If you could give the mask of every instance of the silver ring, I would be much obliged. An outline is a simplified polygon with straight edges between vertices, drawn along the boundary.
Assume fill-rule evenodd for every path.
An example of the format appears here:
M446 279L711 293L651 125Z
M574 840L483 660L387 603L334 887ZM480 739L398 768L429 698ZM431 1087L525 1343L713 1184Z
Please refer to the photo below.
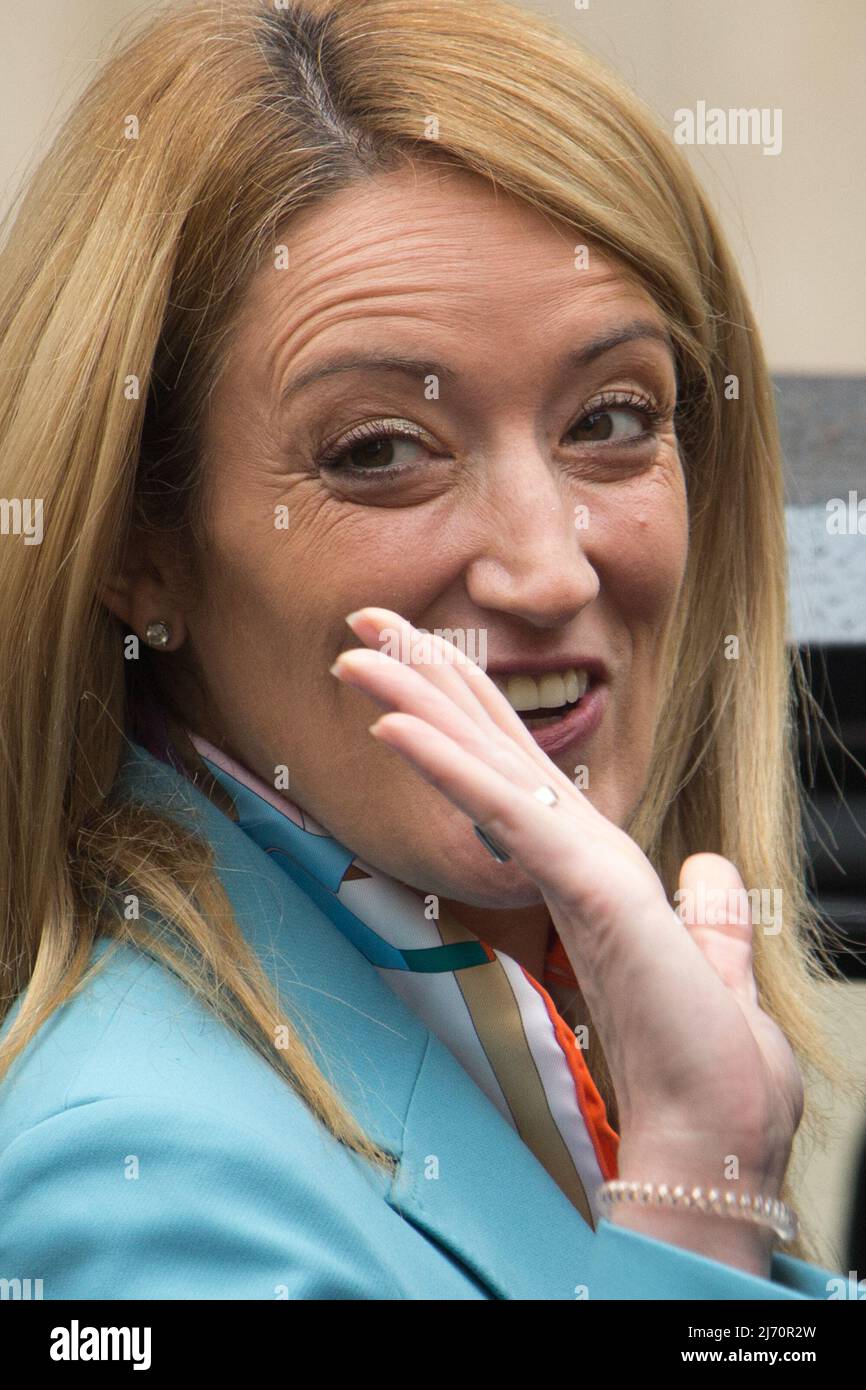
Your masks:
M501 863L510 862L510 856L476 824L473 823L473 829L480 840L496 860ZM548 806L555 806L559 800L558 795L553 788L545 783L534 792L533 796Z
M558 795L553 788L546 784L539 787L533 794L534 797L545 804L552 807L558 803L559 799Z

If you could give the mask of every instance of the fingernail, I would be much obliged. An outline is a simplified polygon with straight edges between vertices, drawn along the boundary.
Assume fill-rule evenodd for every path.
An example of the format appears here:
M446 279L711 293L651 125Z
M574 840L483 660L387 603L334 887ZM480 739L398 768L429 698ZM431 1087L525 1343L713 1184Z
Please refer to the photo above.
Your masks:
M354 632L354 623L352 621L360 617L364 610L356 610L351 612L346 616L345 621Z

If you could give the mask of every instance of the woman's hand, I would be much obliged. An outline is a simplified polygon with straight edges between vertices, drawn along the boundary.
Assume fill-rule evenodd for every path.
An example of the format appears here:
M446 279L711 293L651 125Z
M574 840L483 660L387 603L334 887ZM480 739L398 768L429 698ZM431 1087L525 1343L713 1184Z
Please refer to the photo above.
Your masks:
M542 751L498 687L451 643L415 628L389 609L366 608L353 615L350 627L367 646L342 653L332 670L388 710L371 729L506 851L540 889L576 975L605 1053L618 1100L621 1178L727 1187L737 1176L744 1190L777 1196L803 1109L803 1084L792 1051L778 1027L760 1007L752 971L752 921L706 925L678 916L649 860L628 835L599 812ZM683 864L679 887L743 888L737 869L719 855L693 855ZM399 661L378 649L382 629L405 636L411 661ZM532 795L544 783L560 796L550 808ZM699 1219L692 1213L669 1214L685 1222Z

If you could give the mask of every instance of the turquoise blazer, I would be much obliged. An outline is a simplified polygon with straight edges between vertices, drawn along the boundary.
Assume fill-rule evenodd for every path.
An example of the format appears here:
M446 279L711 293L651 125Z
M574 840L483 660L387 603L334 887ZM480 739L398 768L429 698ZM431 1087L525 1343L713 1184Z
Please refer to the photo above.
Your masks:
M282 868L182 776L133 743L123 764L118 790L167 812L211 841L219 873L245 935L274 979L291 1016L309 1020L313 1053L369 1134L398 1160L396 1175L379 1174L332 1138L285 1082L164 968L130 946L120 947L97 977L48 1020L9 1072L0 1103L0 1279L41 1280L45 1299L344 1299L348 1300L613 1299L822 1299L839 1276L777 1252L767 1281L603 1220L593 1232L514 1130L446 1048L385 984L373 967Z

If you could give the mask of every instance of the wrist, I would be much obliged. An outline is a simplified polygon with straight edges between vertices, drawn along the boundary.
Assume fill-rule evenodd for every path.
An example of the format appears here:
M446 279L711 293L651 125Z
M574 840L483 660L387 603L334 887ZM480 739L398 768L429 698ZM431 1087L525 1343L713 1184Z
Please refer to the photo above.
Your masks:
M790 1155L769 1145L765 1138L745 1139L702 1132L694 1125L684 1121L656 1124L652 1131L630 1128L621 1133L618 1151L617 1177L625 1181L659 1183L676 1186L732 1189L768 1197L779 1197Z
M759 1278L769 1278L776 1237L771 1228L692 1209L643 1205L636 1203L615 1203L604 1216L610 1223L688 1251L699 1256L732 1266Z
M715 1136L701 1136L673 1124L662 1133L622 1136L619 1148L617 1177L625 1182L664 1184L671 1190L681 1185L688 1192L699 1186L705 1195L712 1189L751 1197L778 1198L786 1165L779 1156L749 1145L745 1167L732 1146L727 1147ZM613 1224L732 1266L758 1277L768 1278L777 1236L772 1228L749 1219L682 1205L644 1203L633 1199L613 1203L605 1212L605 1218Z

